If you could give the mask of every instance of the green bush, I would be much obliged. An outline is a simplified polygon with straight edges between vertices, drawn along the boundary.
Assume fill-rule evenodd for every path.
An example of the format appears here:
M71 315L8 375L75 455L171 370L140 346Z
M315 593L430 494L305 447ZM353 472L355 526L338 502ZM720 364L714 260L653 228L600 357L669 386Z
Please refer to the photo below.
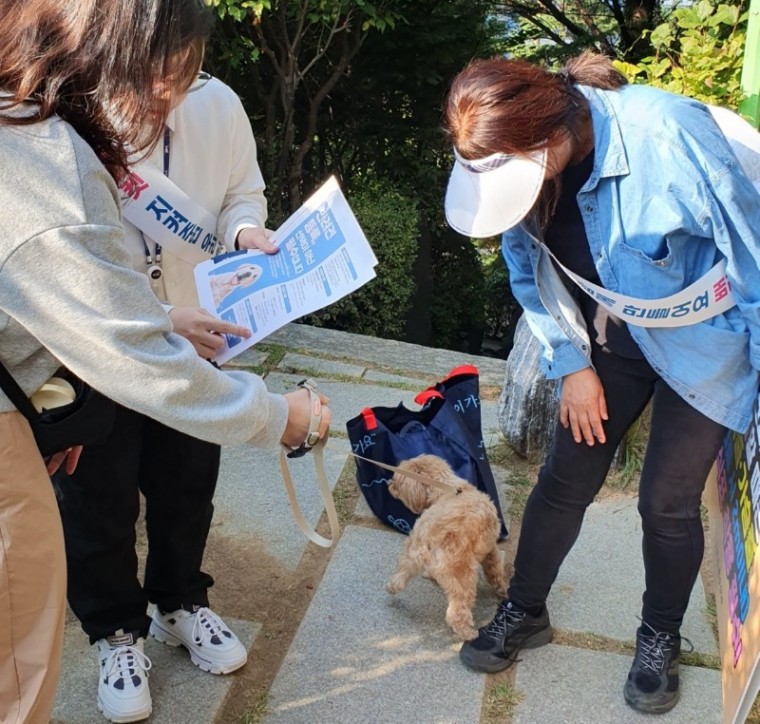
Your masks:
M417 250L417 207L415 202L392 189L390 185L382 182L374 182L365 189L351 194L350 205L378 260L376 269L377 277L352 294L322 310L303 319L308 324L373 336L403 340L406 318L414 285L412 269Z
M701 0L695 4L674 10L666 21L651 31L650 41L655 50L655 55L643 59L638 65L616 61L615 65L633 82L641 82L694 98L704 102L736 109L743 99L741 76L746 36L747 15L736 6Z
M522 311L512 294L509 279L509 274L500 247L490 250L482 250L483 256L484 289L486 336L498 345L498 355L506 357L512 347L514 332L514 326Z
M473 241L444 227L433 241L433 291L432 322L435 346L475 354L480 353L485 327L484 277L481 256Z

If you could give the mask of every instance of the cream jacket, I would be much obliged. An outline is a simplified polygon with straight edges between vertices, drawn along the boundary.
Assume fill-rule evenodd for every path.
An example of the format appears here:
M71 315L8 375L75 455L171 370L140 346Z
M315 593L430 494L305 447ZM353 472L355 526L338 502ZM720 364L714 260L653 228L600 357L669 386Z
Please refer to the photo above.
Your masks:
M237 95L226 85L214 77L206 86L189 94L178 107L171 112L167 122L170 132L169 178L198 204L218 219L217 235L231 251L234 247L235 239L240 230L247 227L263 227L268 213L264 194L265 184L256 158L256 146L249 120ZM153 289L162 301L174 306L198 306L193 275L193 264L180 258L164 248L162 254L163 287L157 285ZM135 226L125 220L126 241L133 268L144 273L147 269L143 235ZM162 172L164 167L163 143L160 142L146 161ZM146 239L149 251L153 254L155 245L152 240Z

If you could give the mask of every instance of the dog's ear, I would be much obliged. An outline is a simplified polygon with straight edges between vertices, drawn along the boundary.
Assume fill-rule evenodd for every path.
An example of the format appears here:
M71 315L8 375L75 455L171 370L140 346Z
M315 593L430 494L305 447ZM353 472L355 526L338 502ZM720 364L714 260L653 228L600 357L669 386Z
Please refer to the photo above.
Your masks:
M428 487L417 481L411 478L406 477L403 481L403 501L408 508L414 513L419 515L429 506L428 493Z
M444 493L440 490L428 485L424 486L426 496L425 507L426 508L430 507L442 497Z

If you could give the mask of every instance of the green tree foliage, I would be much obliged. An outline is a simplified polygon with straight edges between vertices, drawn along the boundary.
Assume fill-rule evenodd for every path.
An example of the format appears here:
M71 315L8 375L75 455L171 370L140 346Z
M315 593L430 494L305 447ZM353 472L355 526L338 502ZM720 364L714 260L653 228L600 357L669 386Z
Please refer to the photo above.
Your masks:
M667 20L652 30L650 40L655 52L636 64L618 62L617 66L631 81L645 83L707 102L736 109L742 100L741 75L748 15L737 6L716 3L709 0L701 0L694 5L674 10Z
M484 296L485 334L496 346L494 351L500 356L505 356L512 347L514 332L514 327L522 311L518 304L512 295L509 282L509 274L501 250L500 244L481 244L481 254L484 276Z
M351 197L351 206L378 259L377 277L354 293L304 320L310 324L374 336L396 339L402 338L414 288L412 265L415 254L417 231L417 210L415 202L397 192L386 183L374 183Z
M669 51L679 52L677 45L670 45L670 41L699 25L704 29L703 40L709 44L713 39L727 43L723 53L727 59L733 52L736 59L741 57L741 39L723 33L732 24L730 10L747 4L741 0L724 0L717 22L722 26L717 33L710 32L704 21L705 9L698 9L706 1L712 10L718 2L705 0L701 2L660 0L508 0L499 5L504 22L503 51L511 55L557 65L585 50L592 49L627 63L636 64Z
M504 50L509 54L535 61L539 60L555 65L588 49L633 62L649 54L650 49L646 33L659 22L662 16L662 0L508 0L501 4L501 13L505 21Z
M249 102L248 107L257 122L261 166L268 184L279 193L270 194L271 215L278 223L299 206L303 198L315 186L315 179L304 178L307 162L315 142L318 122L325 100L347 72L352 61L371 32L381 32L394 26L399 17L394 8L394 0L215 0L208 0L216 9L220 19L220 26L209 48L209 63L215 74L228 80Z
M442 102L451 79L472 57L494 53L492 39L496 34L493 0L378 0L373 5L359 0L327 2L304 0L257 2L242 0L213 0L221 19L209 49L209 68L236 88L252 116L270 203L270 225L276 225L296 204L330 173L337 173L353 205L365 198L378 198L377 189L392 189L415 204L402 221L396 220L410 234L407 245L392 245L398 251L380 261L394 280L397 269L412 269L413 305L406 331L397 335L420 343L445 345L483 327L483 323L469 324L473 314L482 318L484 300L466 290L447 288L448 304L463 308L433 320L433 295L435 281L444 274L464 282L475 274L477 289L482 289L481 266L469 239L451 243L443 216L443 195L453 157L441 127ZM321 315L311 321L347 329L352 317L367 332L368 309L382 306L365 300L353 310L350 303ZM376 280L372 294L386 293L388 309L404 309L392 293L393 285ZM382 233L366 232L374 248L382 242ZM385 322L377 328L386 335L399 327ZM459 323L468 325L464 331L451 327ZM445 273L435 266L445 262ZM410 258L399 258L402 249ZM378 214L386 213L381 203Z
M324 158L330 159L348 187L355 190L372 178L384 178L417 202L419 217L416 260L414 265L415 295L406 338L411 341L445 347L476 348L480 344L468 341L483 332L482 269L472 241L460 239L447 228L443 213L443 198L453 159L449 142L442 129L442 105L451 80L473 57L491 55L494 51L493 38L499 33L494 18L494 3L489 0L454 0L444 3L433 0L405 0L396 6L403 20L391 31L369 37L347 76L328 100L328 113L322 117L318 136ZM435 312L445 306L446 314Z
M340 172L344 181L350 185L370 173L388 179L412 192L421 200L423 209L434 211L440 218L443 192L451 163L450 146L442 131L442 104L451 79L474 57L493 53L492 39L499 31L488 18L495 7L491 0L398 0L396 8L402 19L391 32L369 36L347 75L327 100L319 128L319 138L323 153Z

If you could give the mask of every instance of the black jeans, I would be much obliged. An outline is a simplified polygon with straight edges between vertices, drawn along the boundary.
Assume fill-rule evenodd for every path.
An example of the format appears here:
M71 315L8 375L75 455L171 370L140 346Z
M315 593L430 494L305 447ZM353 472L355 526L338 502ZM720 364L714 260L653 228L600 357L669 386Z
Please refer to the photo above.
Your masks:
M652 398L651 428L639 486L639 510L642 520L646 591L643 596L642 618L658 631L678 633L701 565L704 549L704 535L700 515L700 503L705 482L727 429L701 414L669 388L646 361L623 358L594 347L593 362L604 389L610 419L604 425L608 442L590 447L574 442L571 431L557 424L554 442L526 505L508 597L523 608L540 608L545 602L562 563L577 538L586 509L601 488L621 439Z
M149 600L168 612L184 604L208 605L207 590L214 580L200 569L213 513L213 499L219 469L220 447L178 432L136 412L117 406L113 431L104 444L85 448L74 476L57 473L54 478L64 529L68 574L68 601L92 643L121 629L147 636L150 620L145 613ZM135 526L140 510L140 491L144 495L148 547L144 588L138 578Z

